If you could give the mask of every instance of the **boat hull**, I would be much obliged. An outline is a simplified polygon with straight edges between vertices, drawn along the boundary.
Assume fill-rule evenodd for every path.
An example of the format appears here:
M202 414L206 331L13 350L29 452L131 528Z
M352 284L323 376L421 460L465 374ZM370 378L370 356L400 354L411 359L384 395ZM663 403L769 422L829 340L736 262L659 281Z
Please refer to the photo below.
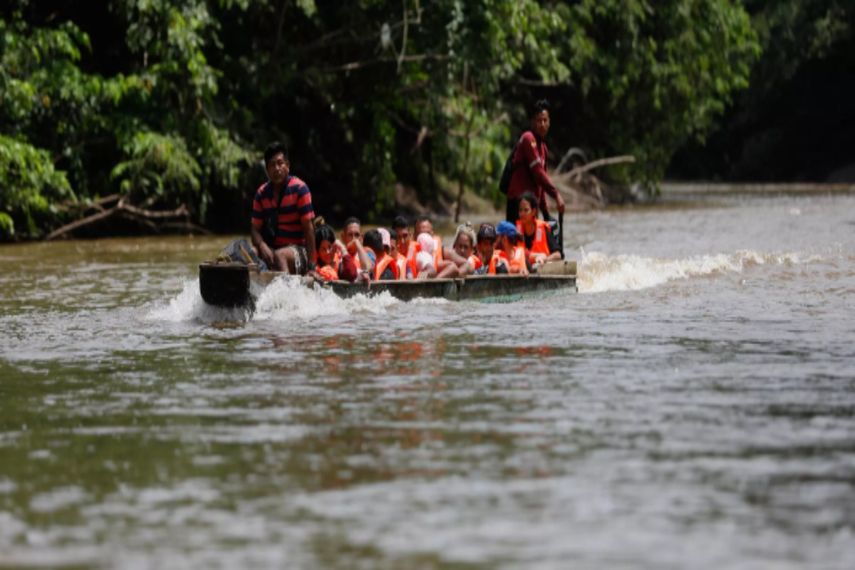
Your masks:
M318 286L332 291L340 297L347 298L359 295L371 296L387 293L393 297L405 301L421 298L443 298L451 301L476 300L511 301L526 295L563 289L576 290L576 263L563 261L547 265L541 273L528 276L509 275L487 276L471 276L464 279L437 279L394 281L380 281L355 284L343 281L325 282L306 277L300 279L308 287ZM207 304L224 307L251 307L258 292L273 280L284 274L277 272L260 272L255 266L236 263L204 263L199 266L200 285L201 295Z

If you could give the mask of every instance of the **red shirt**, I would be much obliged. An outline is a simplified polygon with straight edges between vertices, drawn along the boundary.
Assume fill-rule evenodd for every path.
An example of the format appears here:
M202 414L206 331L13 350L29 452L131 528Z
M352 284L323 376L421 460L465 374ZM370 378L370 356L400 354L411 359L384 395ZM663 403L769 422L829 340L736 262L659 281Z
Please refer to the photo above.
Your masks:
M295 176L289 176L284 187L280 191L280 201L274 238L264 230L265 220L276 215L276 206L274 200L274 187L269 181L258 188L253 200L252 226L261 231L266 243L275 249L291 245L298 245L305 246L305 236L301 221L314 219L314 214L311 199L311 194L305 183Z
M541 205L545 202L545 193L557 200L557 191L546 171L546 167L548 156L548 150L544 141L537 139L533 132L527 130L521 137L512 157L513 170L508 189L507 195L509 199L519 199L525 192L531 192Z

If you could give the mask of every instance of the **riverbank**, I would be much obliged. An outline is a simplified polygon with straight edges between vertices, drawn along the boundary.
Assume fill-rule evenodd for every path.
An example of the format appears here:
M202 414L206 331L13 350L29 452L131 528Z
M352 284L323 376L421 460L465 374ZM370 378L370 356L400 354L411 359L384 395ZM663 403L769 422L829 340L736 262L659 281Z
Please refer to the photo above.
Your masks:
M805 183L801 182L783 183L723 183L667 181L662 183L661 187L663 194L674 195L714 195L769 194L792 195L804 194L808 195L837 194L855 193L855 183Z

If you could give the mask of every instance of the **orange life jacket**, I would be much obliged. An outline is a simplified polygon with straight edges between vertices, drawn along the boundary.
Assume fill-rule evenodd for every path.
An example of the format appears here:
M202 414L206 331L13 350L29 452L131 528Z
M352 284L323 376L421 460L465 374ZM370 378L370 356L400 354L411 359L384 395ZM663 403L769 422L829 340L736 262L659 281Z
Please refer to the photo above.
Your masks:
M409 266L410 265L414 279L418 274L418 270L415 258L417 254L421 251L421 248L414 239L410 244L409 250L407 256ZM434 235L432 237L434 241L434 251L433 255L434 259L434 267L438 269L443 258L442 249L442 239L438 236Z
M442 241L440 237L436 235L433 236L434 244L434 265L438 272L440 268L440 262L443 261L443 250Z
M416 240L411 240L408 249L406 257L407 261L407 265L410 269L413 278L416 278L418 274L418 270L416 262L416 256L420 249L420 248Z
M341 253L336 250L333 255L333 258L331 264L316 268L317 273L326 281L334 281L339 280L338 269L341 263ZM316 251L316 259L320 259Z
M512 253L509 260L509 273L514 274L520 274L527 275L528 273L526 262L526 251L523 243L518 245L514 246Z
M550 255L549 245L547 237L551 231L549 224L543 220L535 219L536 225L531 248L526 250L527 258L530 263L534 263L536 254ZM521 220L518 220L516 225L519 233L525 236L523 229L523 224Z
M339 279L338 272L331 265L327 265L316 269L317 273L326 281L338 281Z
M408 263L407 257L398 252L396 255L395 262L399 275L399 279L406 279Z
M488 268L488 275L496 275L496 271L497 265L501 262L507 263L508 259L506 254L502 251L496 249L493 252Z
M395 260L389 255L384 255L384 257L379 261L375 263L374 272L374 280L380 280L383 273L388 267L391 267L393 274L393 279L398 280L400 275L397 264L393 261Z

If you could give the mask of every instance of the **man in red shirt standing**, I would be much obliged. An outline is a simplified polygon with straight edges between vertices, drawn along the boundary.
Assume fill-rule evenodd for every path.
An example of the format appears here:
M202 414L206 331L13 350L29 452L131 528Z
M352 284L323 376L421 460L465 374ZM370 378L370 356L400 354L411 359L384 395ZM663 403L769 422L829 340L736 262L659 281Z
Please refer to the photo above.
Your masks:
M535 104L531 117L531 129L523 133L514 150L512 161L512 175L508 186L506 219L513 223L518 219L519 198L527 192L532 193L538 201L542 212L547 215L546 200L547 194L555 200L559 214L563 215L565 207L564 200L553 184L546 170L548 150L544 140L550 128L549 102L541 100Z
M312 202L310 191L304 182L291 174L287 148L282 143L274 142L268 146L264 153L265 165L269 181L258 188L254 197L251 224L251 239L260 257L273 269L301 275L314 270L316 260Z

